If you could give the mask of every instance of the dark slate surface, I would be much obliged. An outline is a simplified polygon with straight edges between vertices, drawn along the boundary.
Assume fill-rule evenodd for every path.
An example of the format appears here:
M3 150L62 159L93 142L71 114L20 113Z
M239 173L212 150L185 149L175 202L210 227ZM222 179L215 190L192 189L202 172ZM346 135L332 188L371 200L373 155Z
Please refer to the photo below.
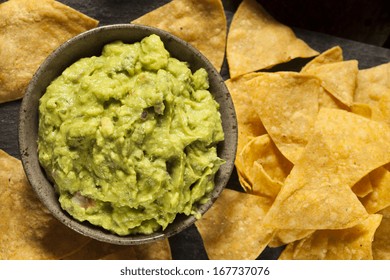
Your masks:
M74 0L62 0L62 2L100 21L100 25L120 23L127 23L149 11L154 9L169 1L102 0L86 0L82 1ZM383 48L376 46L344 39L310 31L304 29L294 28L297 36L304 40L313 48L320 52L339 44L343 49L345 59L357 59L359 62L359 67L362 69L385 63L390 61L390 49ZM18 121L20 102L21 100L0 104L0 148L13 156L19 158L17 135L18 129ZM204 249L202 241L194 225L178 235L170 238L170 242L174 259L207 259L207 255ZM239 1L223 1L227 18L229 24ZM257 259L275 259L280 254L281 248L273 249L267 248ZM279 70L280 67L293 70L302 65L306 60L296 60L273 70ZM234 171L229 183L229 188L241 190L238 181L236 173ZM228 76L226 60L221 73L226 80Z

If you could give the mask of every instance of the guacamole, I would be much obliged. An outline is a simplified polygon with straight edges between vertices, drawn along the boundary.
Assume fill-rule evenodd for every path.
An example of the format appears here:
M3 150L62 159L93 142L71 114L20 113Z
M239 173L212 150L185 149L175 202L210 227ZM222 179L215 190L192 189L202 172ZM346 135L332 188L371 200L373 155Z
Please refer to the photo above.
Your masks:
M224 139L218 104L209 91L208 75L204 68L192 73L187 64L171 57L158 35L151 35L139 42L128 44L118 41L105 45L101 55L81 59L69 67L47 87L45 94L40 98L39 113L38 152L40 163L58 191L61 207L79 221L86 221L120 235L139 234L148 234L167 227L179 213L198 216L197 207L209 200L209 196L214 187L214 176L224 161L218 157L216 144Z

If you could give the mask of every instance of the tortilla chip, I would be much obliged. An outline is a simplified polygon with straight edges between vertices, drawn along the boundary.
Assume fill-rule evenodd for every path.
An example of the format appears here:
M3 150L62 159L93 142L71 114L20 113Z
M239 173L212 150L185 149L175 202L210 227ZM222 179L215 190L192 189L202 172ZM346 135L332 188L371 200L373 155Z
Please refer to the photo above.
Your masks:
M238 129L238 141L237 154L239 154L243 148L251 138L267 133L259 117L256 112L254 105L253 107L250 91L254 89L247 87L247 81L262 75L261 73L251 73L246 75L241 76L235 79L228 79L225 83L229 91L233 101L237 117Z
M238 166L237 167L237 162L236 164L236 169L238 177L239 182L241 186L245 192L250 192L250 194L253 190L253 187L249 179L248 177L247 179L245 172L244 174Z
M344 61L328 63L311 67L301 72L304 73L311 74L316 76L321 79L322 85L327 91L344 104L349 107L353 105L353 97L355 90L356 86L356 82L358 70L358 64L357 60L351 60L347 61Z
M252 104L251 98L246 86L246 82L254 77L260 75L256 73L251 73L246 75L241 76L236 79L230 79L225 82L226 86L227 86L233 101L236 113L238 126L238 135L237 150L236 154L239 155L246 144L253 138L266 133L266 131ZM235 163L240 183L244 190L251 191L252 187L243 170L243 164L238 156L235 158Z
M196 226L203 240L205 248L209 258L213 260L226 259L239 260L237 259L248 260L253 260L257 258L264 249L272 237L272 231L264 229L261 225L263 218L268 210L270 201L261 197L228 189L224 189L220 196L215 203L201 219L196 222Z
M128 246L117 245L103 242L93 239L89 239L89 242L84 246L78 250L74 252L73 253L63 257L62 259L69 260L94 260L99 259L105 256L128 247Z
M359 197L364 197L373 191L373 187L371 183L371 181L369 175L366 175L355 184L352 188L353 192Z
M351 189L354 184L371 171L390 161L390 128L384 124L376 122L346 111L335 109L324 109L319 112L312 137L299 160L295 165L264 220L264 225L271 228L280 229L298 229L302 230L331 229L341 229L355 226L368 216L367 212Z
M319 108L329 108L346 110L350 110L348 106L347 106L341 102L331 94L328 91L324 90L319 96Z
M351 228L336 230L320 230L315 232L310 236L302 240L289 244L278 259L282 260L292 259L299 260L369 260L373 259L372 242L376 230L381 222L382 216L377 214L373 214L359 224Z
M386 208L390 206L390 171L389 171L383 167L380 167L370 172L369 177L372 188L372 192L365 196L361 200L362 204L364 205L368 213L375 213Z
M89 239L73 231L61 223L48 212L38 199L29 184L25 175L21 162L17 159L0 150L0 227L1 231L0 238L0 259L7 260L13 260L28 259L32 260L45 259L58 259L67 255L80 248L87 243Z
M161 240L150 243L134 246L135 251L139 260L171 260L172 256L170 246L168 239L165 239Z
M390 125L390 62L385 64L384 64L367 69L359 70L357 77L357 85L355 94L354 98L354 102L368 104L372 110L372 114L371 118L375 120L382 121Z
M322 107L348 109L343 106L351 107L353 103L353 97L356 86L356 80L358 69L358 62L355 60L343 61L343 53L341 47L335 46L322 53L313 59L302 68L301 73L313 74L317 76L322 80L322 84L327 91L337 99L335 100L330 99L327 94L321 97Z
M351 112L353 112L354 113L370 119L372 118L372 110L370 105L361 103L354 103L351 108Z
M247 144L241 154L246 163L251 163L257 162L262 165L264 169L271 178L278 181L283 183L290 172L293 166L280 152L277 148L268 134L264 134L253 139Z
M116 259L118 260L122 259L137 260L168 260L172 259L170 247L169 243L167 239L165 239L150 243L138 245L128 246L112 244L103 242L96 240L91 239L89 243L85 246L72 254L67 256L62 259L73 260L85 260L108 259L112 260Z
M379 212L379 214L383 215L383 217L381 223L377 229L375 233L373 243L372 242L373 258L376 260L390 260L390 238L389 240L390 232L390 207L389 207Z
M265 134L254 138L250 141L247 144L239 155L240 160L243 164L243 171L252 184L252 192L255 194L269 197L273 199L275 198L287 176L290 172L292 168L292 164L283 156L272 141L268 134Z
M168 239L165 239L150 243L133 246L127 246L127 248L119 250L103 257L100 259L113 260L168 260L172 260L172 258L169 244Z
M315 68L324 64L343 61L343 52L340 46L335 46L323 52L314 58L309 62L302 68L301 72L306 72L312 68Z
M313 76L292 72L278 72L276 73L264 73L248 81L247 85L251 88L250 92L253 105L263 124L269 134L277 147L286 158L294 164L300 157L303 150L312 134L313 127L318 111L318 97L323 91L319 79Z
M33 75L45 58L55 49L61 44L76 35L82 32L97 26L97 21L59 2L51 0L12 0L0 4L0 103L18 99L23 97L26 88ZM35 55L30 55L33 49Z
M221 0L174 0L150 12L131 22L155 27L165 30L190 43L209 59L216 69L220 71L224 60L227 29L226 17Z
M136 251L135 250L133 246L126 246L123 248L118 248L118 250L106 255L99 258L101 260L138 260Z
M272 200L274 200L279 192L283 184L281 182L271 178L269 174L265 171L264 166L259 163L260 162L255 161L251 169L252 172L251 177L252 180L251 185L252 188L250 193L260 196L266 197Z
M288 27L278 22L268 14L258 2L254 0L243 0L234 15L228 32L226 53L229 67L230 77L233 78L243 74L263 69L269 68L278 64L286 62L298 57L309 57L317 55L319 53L312 49L304 42L296 37L293 31Z
M315 231L313 230L308 230L292 229L294 230L288 229L279 229L274 231L274 235L268 246L272 248L284 246L285 245L293 242L297 240L300 240L310 235Z

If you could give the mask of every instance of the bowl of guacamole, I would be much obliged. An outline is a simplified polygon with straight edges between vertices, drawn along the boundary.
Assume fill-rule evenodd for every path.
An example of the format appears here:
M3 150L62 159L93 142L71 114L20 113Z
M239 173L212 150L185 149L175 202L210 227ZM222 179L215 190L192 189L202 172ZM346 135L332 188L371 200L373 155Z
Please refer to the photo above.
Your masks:
M67 226L80 233L101 241L126 245L143 243L169 237L189 227L209 209L227 183L233 170L237 141L237 127L234 107L228 91L219 73L203 55L189 44L166 32L152 27L130 24L118 24L99 27L78 35L62 45L47 58L35 74L27 90L21 106L19 125L19 143L22 162L29 181L43 203L53 215Z

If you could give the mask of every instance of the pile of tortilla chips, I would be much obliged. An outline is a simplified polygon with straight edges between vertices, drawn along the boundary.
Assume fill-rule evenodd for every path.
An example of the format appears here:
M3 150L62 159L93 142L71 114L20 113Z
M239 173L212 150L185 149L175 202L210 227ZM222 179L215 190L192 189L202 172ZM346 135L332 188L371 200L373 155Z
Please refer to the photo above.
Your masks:
M231 77L226 83L232 96L238 119L238 149L235 164L243 192L226 189L216 203L197 224L210 259L256 259L266 247L286 246L278 259L390 259L390 222L390 63L359 71L357 60L344 60L341 47L336 46L320 54L307 63L300 71L263 72L259 71L287 61L302 50L302 42L294 38L291 32L273 19L253 0L244 0L234 15L227 42L227 55ZM311 56L316 52L311 51L297 55L302 57ZM296 53L289 49L298 45Z

